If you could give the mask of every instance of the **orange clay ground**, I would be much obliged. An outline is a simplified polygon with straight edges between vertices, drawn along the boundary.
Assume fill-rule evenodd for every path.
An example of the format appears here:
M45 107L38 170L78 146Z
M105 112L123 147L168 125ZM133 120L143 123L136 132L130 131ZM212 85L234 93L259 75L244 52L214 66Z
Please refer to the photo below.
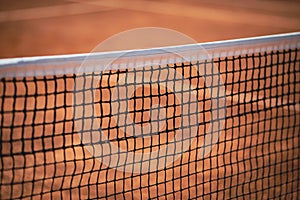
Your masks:
M72 130L72 124L55 123L42 126L34 125L23 130L2 128L2 154L37 151L33 154L7 156L1 160L0 195L2 199L41 194L34 197L46 199L93 198L121 192L116 198L121 199L141 198L146 199L156 197L174 199L201 196L205 199L226 199L233 197L251 199L257 198L262 199L287 194L286 198L290 199L300 197L296 182L299 178L299 173L288 166L299 167L299 137L291 137L289 133L299 132L299 95L294 97L298 106L277 109L271 107L283 104L287 96L283 95L280 101L270 98L270 94L279 91L278 96L285 90L294 90L294 86L263 91L266 98L261 98L255 106L248 101L260 95L246 92L244 96L234 95L226 99L227 115L226 126L228 130L220 135L218 145L206 159L195 162L196 146L192 145L191 152L183 155L182 159L174 163L175 168L155 173L135 176L104 167L81 146L79 135L63 134L63 130L68 134ZM91 1L76 0L72 1L44 1L30 0L26 2L20 1L0 0L0 41L1 45L0 58L12 57L77 53L89 52L100 42L114 34L133 28L152 26L170 28L186 34L200 42L297 31L300 26L300 3L296 1L225 1L153 1L147 0L103 1L99 0ZM53 111L41 110L35 113L30 111L16 115L13 121L11 113L0 115L2 126L20 125L24 123L39 123L48 118L48 120L72 119L72 109L60 109ZM22 81L15 85L11 84L4 85L0 81L0 96L26 93ZM47 107L63 105L65 98L68 105L74 97L70 94L55 99L53 95L48 95ZM27 110L45 107L45 97L27 98ZM12 98L3 98L4 106L3 111L11 111L13 103ZM256 80L242 87L246 91L263 86ZM71 79L65 83L57 81L58 87L72 89L75 84ZM277 81L276 77L266 80L266 84L278 81L286 82L295 80L282 76ZM203 101L204 94L199 91L200 107L209 106L210 102ZM43 94L46 88L42 81L37 83L38 93ZM237 80L241 73L227 75L227 80ZM16 109L24 109L24 98L15 104ZM231 92L236 93L241 90L241 85L233 84ZM96 105L95 109L108 113L106 105ZM28 84L28 94L35 94L35 85ZM54 82L48 79L48 91L54 91ZM50 149L55 147L59 149L37 152L43 148ZM229 117L238 113L241 115L238 119ZM283 116L289 114L289 117L276 119L276 115ZM23 184L15 184L11 187L11 182L27 182ZM21 137L30 138L24 142L19 140ZM271 130L275 125L281 132ZM210 119L210 112L202 114ZM298 128L284 128L293 126L298 123ZM7 142L12 138L16 139L14 143ZM225 66L221 66L221 72L225 72ZM154 139L152 145L161 142ZM162 133L160 140L166 141ZM203 138L200 134L199 144ZM299 80L299 73L295 77ZM202 115L199 120L204 120ZM63 144L66 149L61 149ZM299 71L299 63L296 67ZM200 130L206 129L200 126ZM103 123L109 119L105 118ZM277 70L276 65L273 71Z

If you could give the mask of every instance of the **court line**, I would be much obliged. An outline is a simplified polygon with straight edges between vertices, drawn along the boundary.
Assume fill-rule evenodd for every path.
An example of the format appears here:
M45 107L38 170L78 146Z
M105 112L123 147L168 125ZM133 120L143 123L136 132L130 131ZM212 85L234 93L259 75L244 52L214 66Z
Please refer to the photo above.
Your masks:
M196 6L156 1L130 0L69 0L72 2L80 2L83 4L89 4L107 7L137 11L146 12L157 14L171 15L172 16L187 17L197 19L204 19L214 21L232 23L238 23L243 24L256 25L268 27L279 27L291 29L292 28L299 28L300 22L298 19L293 19L286 17L282 17L274 15L268 15L259 13L255 13L243 11L235 11L235 12L227 10Z
M252 11L266 14L270 14L270 13L283 16L290 17L294 18L299 15L299 10L300 2L294 1L289 1L288 5L285 1L272 0L274 1L268 1L254 0L255 2L247 0L241 0L237 1L229 0L214 1L208 0L201 0L201 3L211 6L214 6L223 7L226 9L231 9L238 10L236 9ZM199 6L199 2L194 2L198 3Z
M259 96L252 95L251 93L241 94L243 93L231 95L233 94L229 93L226 93L226 101L232 102L231 106L242 104L246 105L250 103L255 103L259 106L266 108L276 108L281 107L285 110L288 110L296 112L300 112L300 103L289 101L285 99L281 98L266 98L263 96L257 95Z
M50 6L42 7L30 8L22 9L7 11L1 11L0 14L0 22L8 22L13 21L28 20L46 18L58 17L71 15L84 14L92 13L96 12L113 10L115 8L109 7L111 8L107 7L96 6L88 4L76 3L67 3L69 4Z

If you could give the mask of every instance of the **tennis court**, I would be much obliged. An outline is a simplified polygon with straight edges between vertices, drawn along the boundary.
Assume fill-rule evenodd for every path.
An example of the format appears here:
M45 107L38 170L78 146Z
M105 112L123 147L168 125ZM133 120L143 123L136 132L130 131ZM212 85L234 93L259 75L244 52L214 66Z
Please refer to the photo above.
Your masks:
M271 0L266 1L256 0L252 1L244 0L237 1L227 0L203 0L199 1L191 0L166 0L162 2L145 0L112 0L108 2L104 0L29 0L22 2L18 0L0 0L0 37L1 45L0 58L68 54L90 52L96 45L113 35L129 29L144 27L162 27L178 31L192 37L198 42L207 42L274 34L285 33L299 31L299 2L294 0L285 1Z
M220 1L201 0L169 1L129 0L25 0L0 0L0 199L299 199L300 193L299 161L300 111L300 35L299 6L297 1L224 0ZM119 32L137 27L164 27L183 32L200 43L140 50L83 54L92 50L98 43Z

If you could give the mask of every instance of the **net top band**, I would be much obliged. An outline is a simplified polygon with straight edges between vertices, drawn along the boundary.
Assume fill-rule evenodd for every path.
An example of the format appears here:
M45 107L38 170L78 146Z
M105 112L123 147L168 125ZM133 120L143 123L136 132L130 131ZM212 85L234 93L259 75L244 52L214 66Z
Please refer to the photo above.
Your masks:
M44 56L6 59L0 59L0 78L9 77L20 77L37 76L58 75L80 73L90 73L95 71L119 69L124 68L133 68L149 66L154 63L158 63L164 65L180 62L193 62L201 60L215 59L233 56L237 56L256 53L274 51L278 51L286 49L294 49L300 47L300 32L256 37L246 38L231 40L212 42L157 48L132 50L78 54L51 56Z

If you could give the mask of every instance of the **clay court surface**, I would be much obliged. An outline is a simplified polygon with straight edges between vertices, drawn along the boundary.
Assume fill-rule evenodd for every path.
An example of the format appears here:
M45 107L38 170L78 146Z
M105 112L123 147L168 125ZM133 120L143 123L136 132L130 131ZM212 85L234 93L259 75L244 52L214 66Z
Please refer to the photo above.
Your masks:
M104 166L87 151L80 143L80 138L73 123L74 79L74 75L30 78L13 80L9 78L0 83L1 126L2 154L15 154L1 159L0 195L2 199L23 197L40 199L61 198L69 199L105 197L121 199L139 198L180 199L200 197L204 199L226 199L231 198L262 199L283 197L288 199L299 198L299 136L291 135L300 132L299 59L293 52L277 58L284 64L260 69L259 63L269 64L274 57L261 60L248 58L220 64L221 77L226 83L226 117L225 130L221 132L218 143L205 159L197 159L197 145L201 144L211 116L209 109L211 104L202 79L194 71L187 68L178 69L185 72L185 78L190 79L193 87L204 88L197 91L199 110L198 119L203 125L199 126L198 135L192 144L190 152L184 153L182 157L165 170L141 175L121 172ZM0 0L0 58L90 52L98 43L115 34L128 29L149 26L169 28L182 32L200 42L220 40L297 31L300 27L300 1L294 1L191 1L118 0L108 1L85 1L81 0L67 1L18 1ZM127 76L123 71L103 75L99 83L95 101L102 104L95 104L93 108L101 119L101 125L110 140L125 136L116 129L113 120L108 115L111 111L108 86L113 88L116 84L116 76ZM117 143L122 147L130 149L143 147L146 152L152 150L150 146L164 145L176 134L167 130L175 127L164 126L159 135L152 136L151 141L134 139ZM165 90L148 87L148 93L161 95L155 97L137 98L129 101L129 111L133 112L137 102L142 101L145 108L150 106L149 99L167 106L175 103L169 100L175 98ZM147 124L149 113L137 111L134 117L136 123ZM179 114L174 107L166 110L167 115ZM135 97L147 93L141 88L136 90ZM177 127L181 122L174 118L170 124ZM296 62L284 63L284 59L289 56Z
M12 57L77 53L84 53L89 52L98 44L109 37L122 31L134 28L147 27L161 27L173 29L183 33L193 38L198 42L212 41L288 32L299 31L300 21L299 1L258 0L250 1L224 0L212 1L204 0L200 1L192 0L184 1L126 0L114 0L110 1L98 0L90 1L77 0L67 1L29 0L25 1L11 0L0 0L0 40L1 46L0 57Z

